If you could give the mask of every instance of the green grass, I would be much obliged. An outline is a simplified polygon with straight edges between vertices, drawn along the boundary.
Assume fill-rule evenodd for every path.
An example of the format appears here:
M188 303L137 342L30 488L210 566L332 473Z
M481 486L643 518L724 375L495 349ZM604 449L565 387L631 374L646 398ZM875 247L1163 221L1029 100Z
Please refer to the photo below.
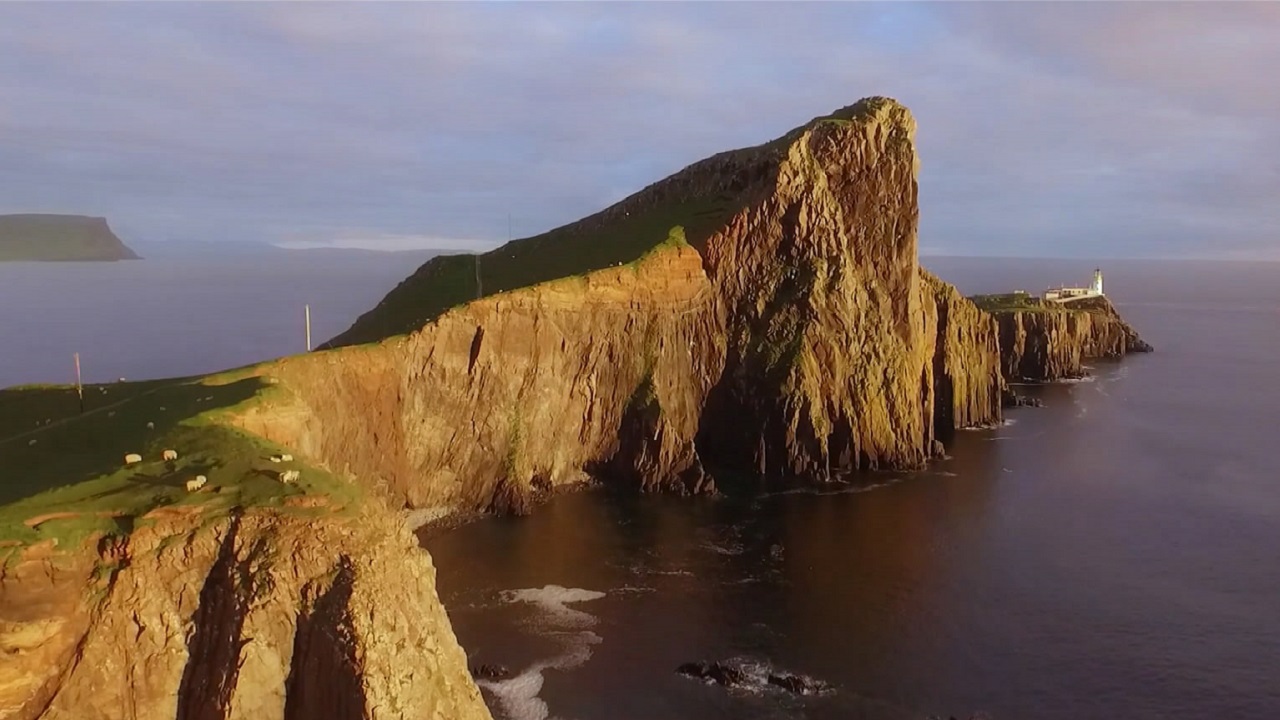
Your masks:
M220 415L247 402L268 402L281 389L258 378L229 374L201 379L166 380L108 385L105 397L97 386L86 387L86 412L81 416L73 388L53 386L25 387L0 390L0 416L4 421L0 435L0 543L11 548L54 538L60 547L74 546L94 533L128 534L148 511L162 507L200 506L198 515L223 514L236 507L284 507L288 498L305 494L326 496L328 510L351 507L359 492L352 485L320 469L269 462L269 456L285 450L221 422ZM300 482L285 486L275 478L275 472L288 467L302 470ZM184 483L199 473L208 476L208 483L201 492L187 493ZM160 460L163 449L175 449L180 457L172 464ZM144 462L125 467L126 453L141 453ZM75 513L36 524L32 520L56 513ZM315 513L321 510L290 506L289 512Z
M975 295L968 298L981 309L990 313L1017 311L1022 312L1069 312L1070 310L1056 303L1048 302L1037 296L1026 293L1008 293L1004 294Z
M605 268L634 263L650 252L672 242L677 235L693 245L701 244L740 207L739 199L725 192L713 196L667 201L642 212L605 219L597 216L529 238L517 240L479 256L480 283L477 287L475 254L434 257L394 289L374 309L359 318L351 329L334 339L333 346L367 343L414 331L450 309L480 297L514 290L561 278L579 276Z
M451 308L487 296L558 279L579 276L608 267L633 263L672 236L674 229L680 229L689 244L701 249L707 238L746 203L751 184L765 178L759 171L780 159L780 154L810 129L824 125L843 127L858 124L894 103L886 98L872 97L814 119L769 142L712 156L600 213L540 235L514 241L479 256L479 283L475 254L434 257L394 289L372 310L360 317L353 326L321 347L331 347L368 343L415 331ZM619 212L619 207L630 208L629 214Z

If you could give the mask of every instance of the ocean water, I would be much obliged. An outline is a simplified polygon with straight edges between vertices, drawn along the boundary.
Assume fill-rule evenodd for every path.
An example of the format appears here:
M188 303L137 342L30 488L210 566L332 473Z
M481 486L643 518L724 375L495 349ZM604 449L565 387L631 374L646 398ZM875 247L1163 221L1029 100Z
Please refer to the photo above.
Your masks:
M0 387L39 382L74 383L74 353L80 353L84 382L108 382L123 376L130 380L207 373L306 351L304 305L311 305L313 346L341 332L433 253L425 252L377 253L354 251L279 251L248 255L182 257L170 255L133 262L103 263L0 263Z
M718 500L616 496L597 491L560 496L526 518L482 521L423 538L439 569L439 587L458 636L474 660L508 666L514 677L481 685L495 716L512 720L899 719L987 712L996 720L1140 719L1273 720L1280 717L1280 455L1272 444L1280 414L1280 264L1107 262L1106 292L1158 352L1097 366L1088 381L1021 389L1044 399L1045 407L1012 410L1004 428L959 433L946 460L921 473L869 475L856 485L745 493ZM89 381L183 375L251 363L303 349L302 304L311 303L316 343L342 330L422 261L424 256L304 253L287 258L161 259L119 264L0 264L0 386L71 379L71 352L80 352ZM970 294L1087 281L1093 265L1074 261L925 258L925 265ZM676 676L677 664L730 658L758 677L769 669L804 674L833 684L830 694L798 698L759 685L733 692Z
M481 686L496 716L513 720L897 719L987 713L997 720L1161 719L1272 720L1280 717L1280 455L1273 444L1280 416L1280 264L1110 262L1105 265L1107 293L1158 352L1096 366L1088 381L1020 389L1043 399L1046 407L1016 409L1000 429L959 433L946 459L923 473L874 475L857 485L741 495L717 500L618 497L595 491L558 497L526 518L482 521L423 539L439 569L439 587L460 641L476 661L505 665L515 677ZM925 263L968 294L1087 281L1092 265L1067 261L925 258ZM804 674L833 684L833 694L800 697L758 686L732 692L673 674L681 662L725 659L754 668Z

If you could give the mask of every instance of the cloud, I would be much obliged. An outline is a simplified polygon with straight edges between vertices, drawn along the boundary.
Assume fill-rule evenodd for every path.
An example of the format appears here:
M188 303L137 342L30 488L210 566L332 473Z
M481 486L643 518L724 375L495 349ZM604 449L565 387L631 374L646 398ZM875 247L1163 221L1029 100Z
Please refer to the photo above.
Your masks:
M1275 257L1280 185L1280 99L1265 68L1280 66L1280 5L1235 3L815 3L616 3L28 4L0 3L0 212L43 210L107 215L123 237L147 240L227 239L293 243L458 241L459 250L506 240L509 220L517 236L531 235L588 214L708 154L769 139L812 117L872 94L894 95L911 107L920 124L922 240L931 250L967 254Z
M467 252L475 252L490 249L494 243L482 240L408 235L373 235L358 233L352 233L329 239L314 239L282 240L271 244L284 249L315 249L334 248L385 251L430 250L453 250Z

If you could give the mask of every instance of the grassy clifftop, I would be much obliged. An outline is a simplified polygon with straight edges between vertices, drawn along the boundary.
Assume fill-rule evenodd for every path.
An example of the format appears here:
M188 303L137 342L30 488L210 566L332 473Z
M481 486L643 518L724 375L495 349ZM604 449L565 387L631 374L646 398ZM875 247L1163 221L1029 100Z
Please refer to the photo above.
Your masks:
M875 96L814 119L776 139L759 145L720 153L693 164L591 216L536 236L515 240L486 253L434 257L395 288L374 308L357 319L353 326L321 347L332 347L373 342L418 329L448 309L477 298L635 261L679 231L692 246L699 247L776 176L778 165L793 142L807 130L822 124L848 124L870 115L893 101Z
M13 215L0 215L0 261L111 261L139 258L111 230L105 218L70 215L38 214L17 214Z
M85 386L85 411L81 414L75 388L63 386L28 386L0 390L0 558L47 539L68 550L92 534L123 535L167 510L190 511L207 520L219 519L236 507L274 507L290 512L339 511L354 505L358 489L324 470L299 463L272 463L269 457L284 450L236 428L227 420L248 404L270 403L283 390L259 377L231 373L200 378ZM276 478L280 469L301 469L299 482L285 485ZM188 493L184 484L197 475L206 475L209 483L198 492ZM168 448L178 452L177 462L163 462L161 453ZM142 454L143 462L125 466L124 457L130 453Z

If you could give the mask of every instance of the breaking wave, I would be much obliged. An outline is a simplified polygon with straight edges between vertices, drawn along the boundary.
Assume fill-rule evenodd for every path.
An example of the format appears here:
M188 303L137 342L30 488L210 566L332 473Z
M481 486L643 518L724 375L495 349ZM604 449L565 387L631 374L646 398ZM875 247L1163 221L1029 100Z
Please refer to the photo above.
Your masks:
M542 588L531 588L502 592L503 599L510 603L521 602L533 605L539 611L534 621L540 630L540 635L557 640L561 646L560 652L549 658L535 662L513 677L502 680L478 680L477 685L491 693L502 717L508 720L547 720L551 715L547 703L539 697L545 680L544 670L567 671L579 667L591 658L593 646L602 643L602 638L594 632L583 629L597 624L597 618L589 613L567 606L603 598L606 593L578 588L567 588L557 585L548 585Z

